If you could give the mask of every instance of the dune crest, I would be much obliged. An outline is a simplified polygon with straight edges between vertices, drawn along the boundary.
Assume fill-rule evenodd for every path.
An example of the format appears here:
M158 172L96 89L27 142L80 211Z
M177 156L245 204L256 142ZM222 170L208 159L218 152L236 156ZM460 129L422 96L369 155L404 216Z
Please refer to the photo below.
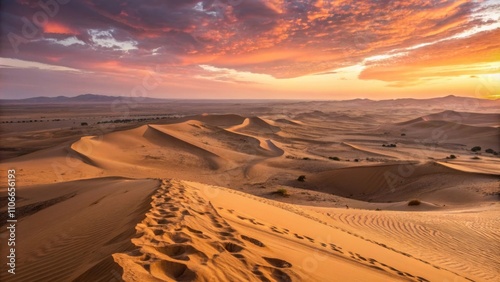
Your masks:
M219 281L251 281L255 280L270 281L287 281L296 280L297 276L292 265L284 259L273 257L261 256L253 250L262 248L262 252L269 256L271 250L258 240L237 232L200 193L191 187L187 188L182 182L164 180L161 187L153 197L152 208L143 221L136 227L139 237L132 241L139 248L125 254L114 254L114 260L124 268L123 278L127 281L154 281L158 279L164 281L206 281L215 279Z

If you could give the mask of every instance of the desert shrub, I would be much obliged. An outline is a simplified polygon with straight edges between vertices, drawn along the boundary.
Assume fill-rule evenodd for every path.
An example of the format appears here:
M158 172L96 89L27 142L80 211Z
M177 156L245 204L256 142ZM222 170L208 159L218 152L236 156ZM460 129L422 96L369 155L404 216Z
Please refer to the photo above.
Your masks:
M481 147L479 146L475 146L471 148L471 151L474 152L481 151Z
M455 155L451 154L452 155L445 157L448 159L456 159L457 157Z
M289 197L290 195L286 189L284 188L280 188L278 189L273 193L276 194L277 194L284 197Z
M359 162L359 159L355 158L357 159L354 159L355 162Z
M329 157L329 159L337 161L339 161L341 160L337 157Z
M490 148L489 148L484 151L487 153L488 153L496 155L497 153L497 152Z
M406 134L405 133L401 133L401 136L406 136Z
M298 181L303 182L305 181L306 177L305 175L300 175L297 179Z
M310 158L308 157L303 157L303 160L310 160Z
M408 203L408 206L417 206L421 204L420 200L414 199L412 201L411 199Z
M479 160L481 159L481 158L477 156L475 156L470 159Z

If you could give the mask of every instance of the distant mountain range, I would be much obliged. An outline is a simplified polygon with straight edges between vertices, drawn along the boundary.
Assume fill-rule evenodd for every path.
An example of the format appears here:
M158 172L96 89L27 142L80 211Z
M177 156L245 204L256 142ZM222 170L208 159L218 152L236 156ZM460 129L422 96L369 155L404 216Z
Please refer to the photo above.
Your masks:
M62 96L52 97L44 97L44 96L22 99L0 99L0 103L5 104L61 104L84 103L109 103L113 102L117 100L127 100L140 102L145 103L150 103L165 102L168 100L154 98L142 97L111 96L92 94L84 94L73 97Z
M496 105L500 105L500 99L494 100L482 99L449 95L449 96L425 99L406 98L382 100L359 99L343 100L336 100L328 101L330 103L337 104L344 106L361 106L398 107L406 107L427 105L432 106L456 105L471 106L479 106L486 105L490 107ZM62 96L52 97L44 97L44 96L22 99L0 99L0 104L74 104L111 103L118 100L123 101L128 101L142 103L166 103L175 101L179 103L180 99L166 99L143 97L111 96L92 94L84 94L73 97ZM327 101L312 101L308 102L302 101L305 103L323 103ZM233 101L236 102L241 100L232 99L228 100L221 100L221 102ZM266 102L266 100L255 100L259 102ZM254 101L246 99L245 101L249 102ZM281 100L272 100L273 103ZM196 100L185 100L192 102ZM207 100L213 102L218 100ZM198 101L204 101L202 98Z

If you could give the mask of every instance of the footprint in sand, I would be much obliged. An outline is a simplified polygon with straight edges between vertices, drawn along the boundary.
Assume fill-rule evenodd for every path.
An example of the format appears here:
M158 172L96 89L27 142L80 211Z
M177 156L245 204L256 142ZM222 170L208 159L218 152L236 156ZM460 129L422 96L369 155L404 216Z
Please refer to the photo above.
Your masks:
M273 232L281 234L285 234L283 232L279 231L277 227L275 226L271 226L270 228Z
M282 268L288 268L292 267L292 264L284 260L283 260L276 258L263 257L263 259L267 261L270 264L275 267Z
M244 251L244 247L240 246L240 245L229 242L227 242L223 244L224 248L224 249L231 253L237 253L242 251L243 249Z
M179 260L183 260L188 261L190 260L190 256L193 255L199 256L202 260L207 260L208 258L206 254L202 252L190 245L184 244L172 244L161 247L156 247L157 251L170 257Z
M263 243L260 241L256 239L243 235L241 235L241 237L242 239L250 242L251 243L260 247L265 247L264 243Z
M190 242L192 241L191 236L190 236L183 232L169 232L168 231L167 236L173 243L183 243Z
M162 229L153 229L152 231L154 235L159 236L164 234L166 232Z
M219 223L215 223L214 221L213 225L214 227L219 228L223 228L223 225Z
M307 236L303 236L310 241L312 243L314 243L316 241L312 238Z
M285 282L291 282L292 280L289 275L282 271L283 270L278 269L274 269L271 273L272 277L276 279L276 281Z
M152 263L145 268L149 268L150 273L155 277L161 280L168 281L172 280L179 281L193 281L197 277L196 273L189 269L185 264L166 260L157 261Z
M292 281L291 277L288 274L281 270L277 268L262 266L256 265L253 270L252 272L259 277L261 281L271 281L269 278L273 279L274 281L285 282L290 282ZM265 271L266 273L262 272Z

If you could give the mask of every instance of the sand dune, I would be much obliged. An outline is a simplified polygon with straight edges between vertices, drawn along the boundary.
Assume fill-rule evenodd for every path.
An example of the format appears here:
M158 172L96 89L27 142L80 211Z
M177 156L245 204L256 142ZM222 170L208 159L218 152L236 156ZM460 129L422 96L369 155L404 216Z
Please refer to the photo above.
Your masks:
M182 123L158 126L155 125L154 127L169 134L174 135L181 139L185 140L199 147L206 148L221 155L232 155L228 158L234 157L234 153L243 153L251 155L256 155L263 156L274 155L276 150L275 146L268 146L268 142L262 138L236 132L230 129L225 129L192 120Z
M274 126L268 123L262 119L258 117L251 117L245 119L241 124L228 128L228 130L238 132L242 132L253 133L259 135L267 135L274 134L280 131L280 129L278 126Z
M289 125L297 126L301 126L302 124L301 122L294 120L290 119L280 118L281 119L276 119L275 122L278 123Z
M473 126L448 121L438 120L418 120L410 123L400 124L392 128L406 133L407 138L418 138L421 142L432 143L456 143L470 148L474 146L481 146L485 148L491 148L495 150L499 150L500 146L497 138L500 134L500 128Z
M401 154L399 154L393 150L389 151L385 150L371 148L365 147L361 145L355 145L350 143L344 142L341 143L341 144L349 147L372 156L382 157L391 159L397 159L401 157Z
M217 114L205 114L203 115L189 116L183 119L186 120L196 120L208 124L215 126L226 127L238 125L244 122L245 118L239 115L233 114L215 115Z
M309 181L305 187L316 190L365 201L382 202L394 202L403 201L403 205L390 205L385 208L401 208L408 209L406 202L414 198L439 203L439 206L446 205L470 203L477 203L481 198L467 188L476 183L482 183L487 182L494 186L496 182L496 177L487 175L481 177L449 168L433 162L423 164L415 163L403 163L365 166L351 167L338 169L308 176ZM439 191L447 191L447 197L436 197L436 187L439 187ZM418 209L425 210L425 206L421 205Z
M453 160L455 161L437 162L440 164L447 167L466 172L473 173L487 174L496 175L500 175L500 172L498 168L500 166L500 162L496 160L487 162L476 162L472 165L469 161L459 161Z
M18 258L16 275L12 276L5 271L0 273L0 281L108 281L120 279L122 271L112 260L113 253L129 250L132 246L130 239L135 232L134 227L143 217L149 206L149 195L158 188L158 180L135 180L119 178L101 178L56 184L20 187L18 191L18 197L23 200L18 202L17 243L16 254ZM1 248L3 258L7 248Z
M196 120L189 120L184 122L161 125L145 125L132 129L115 132L98 136L86 136L73 143L68 143L13 159L8 164L23 167L31 173L27 174L22 173L22 179L26 184L47 183L69 179L75 179L95 177L110 175L119 175L127 177L135 177L139 174L146 177L156 177L182 175L184 179L201 180L205 174L213 174L217 172L223 172L242 165L247 166L249 156L253 158L270 158L283 155L284 151L276 145L271 139L230 131L217 126L212 126Z
M114 260L124 268L124 279L128 281L206 281L212 279L228 281L326 281L333 278L343 281L385 281L392 280L429 281L437 279L451 279L457 281L465 281L465 277L391 248L387 246L341 229L317 218L311 213L296 207L261 199L231 190L189 182L164 180L162 186L153 197L152 208L143 221L136 226L139 237L132 240L137 249L129 252L114 254ZM307 231L302 227L308 225Z
M318 110L314 110L316 111L302 113L294 115L294 119L301 120L311 120L309 119L315 120L317 119L324 120L329 118L329 115L321 111Z
M182 160L183 164L187 166L198 167L214 170L219 169L220 158L218 155L171 135L157 127L147 125L131 130L111 133L100 138L94 137L85 137L72 144L71 148L76 151L104 167L111 170L115 168L122 169L128 166L136 166L139 164L146 167L150 165L158 166L163 163L157 161L163 158L167 161L175 159Z
M461 112L448 110L445 111L420 117L419 118L400 123L398 124L405 125L415 123L423 121L446 121L461 124L478 126L483 127L489 126L490 127L500 127L500 114L488 113L479 113Z

